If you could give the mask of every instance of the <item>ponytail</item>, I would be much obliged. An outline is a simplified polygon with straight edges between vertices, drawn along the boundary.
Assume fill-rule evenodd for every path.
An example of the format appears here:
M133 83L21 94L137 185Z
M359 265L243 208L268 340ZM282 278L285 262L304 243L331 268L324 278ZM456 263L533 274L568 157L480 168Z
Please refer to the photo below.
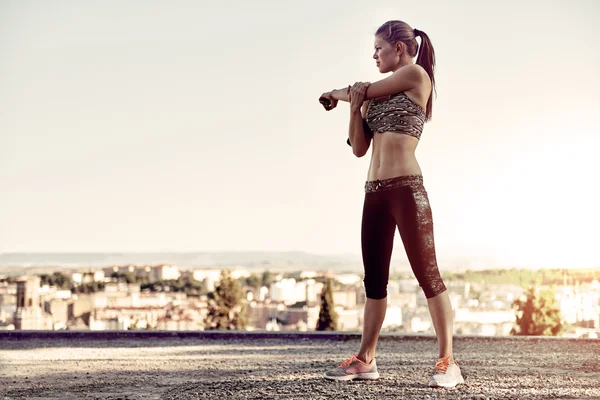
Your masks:
M425 69L431 80L432 86L432 90L429 96L426 108L426 121L431 120L432 108L432 96L435 89L435 80L434 76L435 60L435 53L431 41L426 33L417 29L414 29L414 37L421 36L421 45L419 46L416 63Z

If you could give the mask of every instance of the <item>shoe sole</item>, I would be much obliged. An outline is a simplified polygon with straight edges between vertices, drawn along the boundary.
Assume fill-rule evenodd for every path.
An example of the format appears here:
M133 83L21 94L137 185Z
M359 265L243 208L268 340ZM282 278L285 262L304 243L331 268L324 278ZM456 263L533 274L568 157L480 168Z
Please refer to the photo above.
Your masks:
M343 381L356 380L375 380L379 379L380 376L378 372L373 372L375 373L369 373L357 374L341 376L330 376L324 375L324 378L331 380Z
M430 381L429 386L430 387L436 387L451 388L456 386L459 384L464 384L464 378L461 376L456 382L440 383L437 382L433 380Z

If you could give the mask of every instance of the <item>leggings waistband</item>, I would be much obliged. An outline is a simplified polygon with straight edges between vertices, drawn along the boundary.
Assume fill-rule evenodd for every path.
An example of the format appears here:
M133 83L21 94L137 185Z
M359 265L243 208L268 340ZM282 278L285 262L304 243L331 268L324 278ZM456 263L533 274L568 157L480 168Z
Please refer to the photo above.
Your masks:
M423 175L405 175L381 180L366 181L365 186L365 192L369 193L392 190L399 187L408 186L423 186Z

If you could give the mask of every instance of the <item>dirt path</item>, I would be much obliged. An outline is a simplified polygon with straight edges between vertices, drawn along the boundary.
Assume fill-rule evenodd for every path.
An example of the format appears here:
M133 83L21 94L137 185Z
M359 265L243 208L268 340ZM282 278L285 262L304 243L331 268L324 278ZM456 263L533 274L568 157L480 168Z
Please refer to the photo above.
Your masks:
M108 340L56 340L0 340L0 399L64 399L68 398L107 399L375 399L563 399L600 398L600 341L526 340L456 339L455 353L468 383L455 389L432 389L425 386L436 356L434 339L399 338L380 342L377 361L382 378L375 382L330 382L321 378L325 370L338 364L358 349L359 341L257 339L253 338L227 340L162 338L146 339L135 338Z

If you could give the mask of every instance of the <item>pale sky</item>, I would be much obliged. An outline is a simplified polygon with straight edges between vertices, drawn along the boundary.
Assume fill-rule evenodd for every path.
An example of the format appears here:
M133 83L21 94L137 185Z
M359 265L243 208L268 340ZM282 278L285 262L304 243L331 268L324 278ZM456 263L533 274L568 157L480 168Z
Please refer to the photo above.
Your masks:
M360 221L370 152L359 160L346 144L349 111L346 103L327 113L316 100L322 92L354 83L382 79L372 59L374 31L386 20L399 19L429 34L437 54L437 91L431 123L426 124L417 152L433 211L439 267L453 259L484 259L501 266L582 267L599 266L600 191L598 187L600 136L600 34L598 1L326 1L79 1L0 1L0 252L93 252L293 250L323 254L360 253ZM393 256L406 257L398 233Z

